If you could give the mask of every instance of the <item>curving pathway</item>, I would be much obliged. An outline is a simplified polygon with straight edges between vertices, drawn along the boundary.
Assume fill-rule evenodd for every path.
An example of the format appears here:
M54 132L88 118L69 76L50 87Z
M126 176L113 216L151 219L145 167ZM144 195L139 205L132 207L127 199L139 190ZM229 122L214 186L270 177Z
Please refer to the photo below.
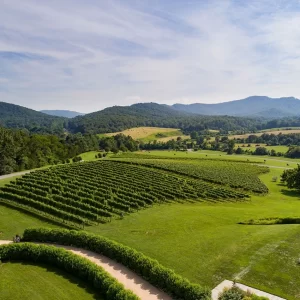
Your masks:
M141 277L126 267L102 255L83 249L69 246L53 244L45 244L65 249L75 254L85 258L89 260L102 268L115 278L128 289L143 300L173 300L170 296L155 287L146 281ZM0 240L0 245L12 243L12 241L4 240Z

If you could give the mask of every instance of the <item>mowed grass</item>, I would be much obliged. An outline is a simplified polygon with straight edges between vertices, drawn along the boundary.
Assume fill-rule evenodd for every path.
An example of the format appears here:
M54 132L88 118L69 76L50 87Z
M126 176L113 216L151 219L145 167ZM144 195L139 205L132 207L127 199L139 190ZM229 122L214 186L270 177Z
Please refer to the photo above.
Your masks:
M251 286L258 287L266 291L273 292L283 297L291 299L300 294L300 286L294 283L300 281L300 272L297 261L300 248L296 251L291 248L289 255L281 258L279 245L289 245L290 241L300 235L300 225L285 225L263 226L239 225L238 222L256 218L280 216L300 216L300 199L277 183L272 182L272 176L280 176L281 170L272 169L270 173L262 176L263 181L267 184L270 190L270 194L266 196L252 196L251 201L243 203L211 204L204 203L194 204L177 204L156 206L151 209L141 211L121 221L116 221L108 224L90 228L87 230L109 237L134 248L158 260L164 265L195 282L206 285L212 288L225 279L237 279ZM289 269L277 267L285 264L284 260L289 261L293 267ZM294 277L293 281L284 279ZM262 276L262 271L264 280L259 280ZM275 267L269 268L270 263Z
M298 160L254 156L228 155L221 152L209 151L186 152L164 151L151 151L150 154L159 156L205 158L259 161L264 162L271 167L270 172L261 176L261 180L268 186L270 193L265 196L252 196L250 201L242 203L228 203L210 204L206 203L186 204L166 204L143 210L126 217L122 220L115 220L110 223L87 228L87 230L113 239L132 247L157 260L164 265L173 269L178 273L188 278L192 281L212 288L225 279L236 279L247 284L289 299L297 299L300 294L300 267L297 263L300 252L300 225L277 225L263 226L239 225L238 222L253 219L272 217L300 216L300 198L297 193L289 191L278 182L272 182L273 177L279 177L284 168L297 166ZM3 232L2 236L10 237L15 234L30 226L49 226L46 222L41 221L12 209L0 206L0 228Z
M136 127L138 128L133 128L125 130L120 132L112 133L105 134L104 136L113 136L117 134L121 133L127 136L131 136L132 138L136 140L140 140L144 142L151 142L155 140L165 142L169 141L167 140L175 139L180 136L181 137L186 139L190 137L188 136L184 136L180 129L173 128L169 128L149 127ZM163 133L164 137L160 137L156 135Z
M35 265L19 262L17 263L4 263L0 264L0 296L1 300L22 300L26 299L43 300L75 300L73 299L80 300L105 299L96 294L96 291L84 282L69 274L53 267L44 265Z
M273 149L274 150L277 152L285 153L287 152L289 148L288 146L280 145L272 146L268 146L265 144L257 144L253 143L251 144L245 143L243 144L237 144L236 143L235 148L241 147L243 150L247 150L256 151L254 150L258 147L263 147L270 151L271 150ZM250 145L250 147L247 146Z

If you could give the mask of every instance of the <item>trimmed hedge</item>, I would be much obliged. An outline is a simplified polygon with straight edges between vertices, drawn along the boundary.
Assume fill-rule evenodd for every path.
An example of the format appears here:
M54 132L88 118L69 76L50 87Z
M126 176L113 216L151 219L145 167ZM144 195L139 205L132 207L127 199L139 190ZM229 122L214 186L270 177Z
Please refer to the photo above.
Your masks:
M178 275L172 270L160 265L158 261L150 258L139 252L129 247L123 245L110 239L82 231L69 230L63 229L31 228L25 230L23 238L24 241L49 242L65 245L71 245L98 253L110 258L122 264L141 276L149 282L167 293L174 299L185 299L194 300L211 299L211 292L208 288L199 286L199 285L190 283L190 281Z
M84 258L78 256L66 250L52 246L30 244L28 243L18 243L0 246L0 261L19 260L40 263L46 263L64 270L69 273L90 283L108 300L136 300L141 299L130 291L125 289L123 285L119 283L116 279L110 276L105 270Z

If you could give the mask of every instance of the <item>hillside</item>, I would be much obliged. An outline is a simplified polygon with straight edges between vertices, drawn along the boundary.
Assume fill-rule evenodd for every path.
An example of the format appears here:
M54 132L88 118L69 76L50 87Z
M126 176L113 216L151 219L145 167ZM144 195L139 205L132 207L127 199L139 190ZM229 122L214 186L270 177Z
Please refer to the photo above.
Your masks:
M10 128L14 128L27 129L32 132L47 133L63 133L64 123L65 119L63 118L52 116L30 109L17 105L7 103L3 102L0 102L0 126Z
M153 103L141 103L128 106L116 106L104 109L104 110L71 119L68 123L68 128L71 132L92 133L103 133L116 132L135 127L159 127L178 128L185 131L209 129L236 130L248 130L259 125L259 121L249 118L241 118L225 116L199 116L185 112L178 111L169 106Z
M43 110L39 112L41 112L49 115L62 117L69 118L73 118L77 116L84 115L83 113L75 112L77 111L63 110Z
M295 116L300 116L300 100L293 97L275 98L271 98L264 96L253 96L241 100L237 100L233 101L214 104L206 104L198 103L186 105L182 104L174 104L172 107L178 111L204 115L219 115L242 116L256 117L273 118L279 118Z

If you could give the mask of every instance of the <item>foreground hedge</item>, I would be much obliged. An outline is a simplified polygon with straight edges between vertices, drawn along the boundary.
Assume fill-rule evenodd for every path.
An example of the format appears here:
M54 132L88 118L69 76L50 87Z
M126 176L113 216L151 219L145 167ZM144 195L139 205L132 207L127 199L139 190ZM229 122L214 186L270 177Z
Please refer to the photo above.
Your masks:
M124 286L111 276L104 270L88 260L63 249L52 246L30 244L28 243L19 243L15 244L4 245L0 246L0 261L6 261L15 260L28 261L36 263L45 263L63 270L92 284L99 292L102 295L108 300L136 300L140 299L130 291L125 289Z
M67 245L72 245L104 255L122 264L141 276L146 280L155 286L163 290L167 293L174 299L185 299L194 300L211 299L211 291L207 288L191 283L186 279L178 275L173 271L159 264L159 262L144 255L140 252L104 237L99 236L82 231L59 229L34 228L32 229L26 229L22 240L27 241L49 242Z

